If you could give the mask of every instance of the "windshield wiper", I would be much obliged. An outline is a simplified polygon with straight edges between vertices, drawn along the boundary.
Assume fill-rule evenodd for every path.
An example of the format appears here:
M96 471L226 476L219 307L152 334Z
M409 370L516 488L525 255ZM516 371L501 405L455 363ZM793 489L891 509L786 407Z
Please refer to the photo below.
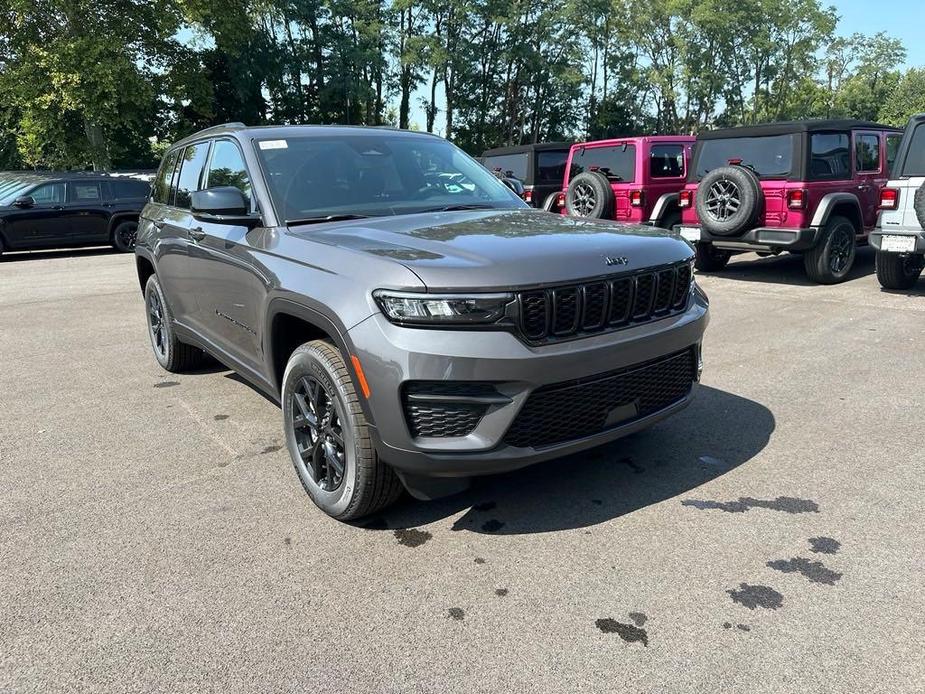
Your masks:
M291 219L284 220L287 226L307 225L320 223L368 218L368 215L354 214L334 214L322 216L295 219Z
M496 209L493 205L472 203L474 204L457 204L423 210L421 213L425 213L449 211L478 210L476 209Z

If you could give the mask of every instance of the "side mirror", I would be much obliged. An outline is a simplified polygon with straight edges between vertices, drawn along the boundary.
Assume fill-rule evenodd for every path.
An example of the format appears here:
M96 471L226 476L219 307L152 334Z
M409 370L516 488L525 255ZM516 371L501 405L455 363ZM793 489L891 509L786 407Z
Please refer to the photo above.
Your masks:
M517 195L522 198L524 197L524 187L521 181L516 178L510 177L505 177L501 179L504 184Z
M14 207L27 208L33 207L36 204L34 198L31 196L27 195L16 198L13 202Z
M191 197L191 211L194 218L209 222L234 225L255 226L259 224L261 220L258 216L250 214L248 204L243 194L238 188L231 186L222 186L194 192Z

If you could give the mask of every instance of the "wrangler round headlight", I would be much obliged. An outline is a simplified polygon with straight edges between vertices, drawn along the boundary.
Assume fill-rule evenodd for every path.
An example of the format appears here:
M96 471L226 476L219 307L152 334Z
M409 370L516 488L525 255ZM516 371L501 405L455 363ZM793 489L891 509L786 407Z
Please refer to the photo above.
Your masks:
M382 311L390 321L401 324L420 325L475 325L496 323L505 317L508 305L514 300L512 294L436 295L394 292L386 290L376 290L373 294L375 300Z

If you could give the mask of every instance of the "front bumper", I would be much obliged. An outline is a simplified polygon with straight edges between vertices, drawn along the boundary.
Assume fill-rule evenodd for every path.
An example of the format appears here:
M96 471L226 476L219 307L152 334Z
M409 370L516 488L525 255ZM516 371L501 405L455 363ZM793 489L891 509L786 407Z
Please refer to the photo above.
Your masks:
M660 410L635 418L615 421L614 425L599 433L541 447L514 446L504 443L505 435L533 391L545 385L560 384L625 369L692 348L698 350L709 319L707 301L698 290L692 292L686 312L614 332L536 347L528 346L509 332L413 329L395 326L377 313L350 330L350 340L364 370L369 387L368 410L373 421L372 434L379 455L402 473L431 477L465 477L506 471L600 445L647 427L688 405L694 390ZM402 398L403 387L408 381L493 383L508 402L492 405L469 434L449 437L414 437L409 429Z
M879 252L881 252L882 238L884 235L895 236L910 236L916 238L914 254L925 254L925 230L905 229L885 229L878 227L871 232L869 239L869 243Z
M784 228L760 227L752 229L739 236L724 236L713 234L700 226L700 241L710 243L719 248L731 250L804 250L814 247L817 243L820 232L819 227L797 228ZM681 225L687 228L694 228L694 225Z

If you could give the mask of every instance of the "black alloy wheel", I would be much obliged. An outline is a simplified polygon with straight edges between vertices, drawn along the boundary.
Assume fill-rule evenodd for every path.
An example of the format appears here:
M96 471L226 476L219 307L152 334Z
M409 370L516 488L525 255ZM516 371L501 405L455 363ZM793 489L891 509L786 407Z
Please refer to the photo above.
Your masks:
M342 415L337 398L312 376L304 376L296 386L291 401L291 420L299 454L308 474L321 490L328 492L337 491L343 482L346 465L346 451L341 423Z
M168 352L168 338L169 340L165 311L158 292L153 291L148 293L147 300L148 324L152 347L160 360L166 360Z
M129 252L133 250L136 242L138 226L138 223L133 221L126 221L119 224L114 230L112 242L114 247L118 250L124 252Z
M854 248L854 231L852 227L843 225L837 227L833 230L830 243L829 258L829 268L834 275L840 275L845 271L852 257L852 252Z
M724 222L737 213L741 205L741 198L739 188L732 180L720 180L715 182L709 187L706 200L706 208L711 216L718 221Z
M595 190L589 183L581 183L575 186L572 206L575 212L579 216L588 217L595 208L597 201Z

